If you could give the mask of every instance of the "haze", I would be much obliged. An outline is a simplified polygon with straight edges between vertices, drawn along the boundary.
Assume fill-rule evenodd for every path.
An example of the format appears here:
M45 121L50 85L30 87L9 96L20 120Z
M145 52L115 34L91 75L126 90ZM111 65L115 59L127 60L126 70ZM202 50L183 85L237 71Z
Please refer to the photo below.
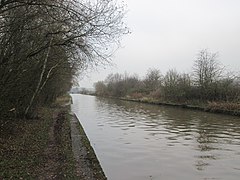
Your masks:
M140 77L144 76L149 68L158 68L163 74L170 69L175 69L180 72L190 72L194 61L198 52L202 49L207 49L211 52L219 52L219 61L229 69L236 72L240 72L240 53L239 49L240 45L240 0L140 0L125 0L128 11L126 15L126 22L132 33L124 37L121 44L122 46L115 54L113 58L113 66L103 68L99 67L97 72L89 72L83 79L79 81L80 86L89 88L93 87L93 83L99 81L104 80L109 73L122 73L127 72L131 74L137 73Z

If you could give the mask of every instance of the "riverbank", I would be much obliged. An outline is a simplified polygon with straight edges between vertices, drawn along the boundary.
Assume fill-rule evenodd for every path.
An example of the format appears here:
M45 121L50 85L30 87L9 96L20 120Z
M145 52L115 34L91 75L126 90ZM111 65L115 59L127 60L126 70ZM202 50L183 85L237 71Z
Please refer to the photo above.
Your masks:
M153 99L145 98L140 99L124 98L119 98L117 99L128 101L144 103L156 105L160 105L176 107L189 109L198 110L206 112L214 113L218 113L236 116L240 116L240 104L232 103L224 103L216 102L200 103L195 105L191 104L187 104L185 103L183 104L171 102L161 102Z
M83 129L78 128L78 132L82 137L81 142L82 148L88 151L77 151L79 157L86 157L82 162L85 166L80 166L73 153L73 144L71 134L71 122L72 118L69 114L69 106L61 106L70 100L66 97L57 100L59 101L51 107L38 109L38 118L29 120L19 119L7 119L1 118L0 123L1 127L0 134L1 132L0 141L1 146L0 151L0 179L101 179L106 179L103 173L97 160L94 151L90 149L90 144L87 138L83 133ZM86 172L90 172L94 175L90 177ZM100 171L103 175L102 176L98 175ZM96 166L92 166L93 163Z
M190 101L185 103L169 102L164 102L156 99L145 97L137 99L138 98L124 97L102 96L101 96L94 94L88 94L88 95L100 97L116 99L127 101L143 103L155 105L168 106L182 108L196 110L213 113L217 113L235 116L240 116L240 103L220 102L196 102Z
M71 129L72 145L73 153L76 161L77 173L81 175L81 179L101 180L105 180L107 179L102 169L94 151L87 136L86 135L84 130L82 126L79 122L79 120L75 114L71 114Z

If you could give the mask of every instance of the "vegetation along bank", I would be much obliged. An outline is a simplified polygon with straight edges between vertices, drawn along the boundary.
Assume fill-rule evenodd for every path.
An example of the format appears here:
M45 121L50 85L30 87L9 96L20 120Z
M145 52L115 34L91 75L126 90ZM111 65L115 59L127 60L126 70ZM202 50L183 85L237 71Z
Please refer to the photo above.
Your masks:
M149 69L145 77L141 79L138 75L120 74L110 74L104 81L100 81L95 84L96 95L99 96L111 97L140 102L156 104L176 106L180 107L196 109L212 112L224 113L234 115L240 115L240 72L233 72L227 71L217 58L217 53L212 53L205 49L200 51L194 63L191 73L179 73L174 69L168 70L164 76L157 68Z

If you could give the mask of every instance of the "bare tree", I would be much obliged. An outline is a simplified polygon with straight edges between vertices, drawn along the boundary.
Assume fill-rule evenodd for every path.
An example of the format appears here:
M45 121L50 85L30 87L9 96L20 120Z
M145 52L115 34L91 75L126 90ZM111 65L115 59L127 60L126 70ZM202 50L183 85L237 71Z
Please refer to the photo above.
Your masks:
M173 70L169 70L166 74L164 78L164 84L163 82L164 88L164 93L165 99L171 99L169 100L173 99L175 100L178 95L178 89L179 77L180 77L179 73L175 70L171 69Z
M109 95L108 94L107 87L103 81L98 81L100 82L97 82L94 84L96 95L103 96Z
M5 107L6 110L14 108L21 114L25 111L25 115L37 106L39 106L40 98L49 99L44 97L43 92L47 92L47 88L52 90L48 92L57 94L61 91L52 80L60 77L66 81L62 87L68 87L69 83L76 73L76 70L81 70L101 64L105 64L109 62L113 51L117 46L122 35L129 32L124 25L122 20L124 15L124 6L120 6L113 0L85 0L81 1L59 0L54 1L50 0L6 0L0 2L0 93L1 107ZM62 74L66 74L67 78L63 78Z
M218 53L212 53L210 52L206 49L202 50L201 50L198 55L193 67L193 75L195 83L195 85L199 87L200 89L201 94L202 98L208 98L213 90L214 86L213 86L215 82L216 82L222 77L224 68L222 67L217 59L218 55Z
M162 75L160 71L160 70L153 68L149 68L151 69L148 69L146 76L144 80L144 81L147 91L149 91L149 92L157 90L161 85L162 81Z

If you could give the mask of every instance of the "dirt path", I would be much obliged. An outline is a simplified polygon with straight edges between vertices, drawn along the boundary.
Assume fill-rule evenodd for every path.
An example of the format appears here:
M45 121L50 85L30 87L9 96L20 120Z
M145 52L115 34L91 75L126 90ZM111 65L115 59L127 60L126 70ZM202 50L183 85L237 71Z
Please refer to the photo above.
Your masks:
M64 165L64 157L61 156L60 148L61 144L63 123L65 119L64 112L59 111L55 111L53 115L53 121L51 126L50 126L48 143L47 147L44 152L45 161L44 166L42 169L42 173L39 177L39 179L63 179L64 177L64 173L62 172L62 168Z
M94 152L78 120L75 115L71 115L70 120L71 138L71 142L73 154L76 162L75 170L76 174L76 179L87 180L102 180L106 178L101 168ZM63 135L64 121L67 121L66 114L68 112L60 111L56 111L53 115L53 121L49 131L49 136L47 148L44 150L45 162L44 166L41 171L43 171L39 177L40 180L51 179L66 179L64 170L65 162L65 158L61 151L62 147Z

